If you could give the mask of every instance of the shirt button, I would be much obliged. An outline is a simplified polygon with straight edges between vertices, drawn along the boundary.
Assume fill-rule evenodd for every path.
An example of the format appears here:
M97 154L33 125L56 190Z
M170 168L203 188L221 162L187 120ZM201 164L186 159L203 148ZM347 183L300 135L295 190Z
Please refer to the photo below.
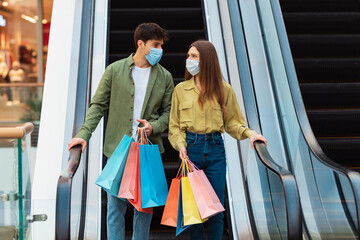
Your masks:
M133 120L129 119L130 122Z
M130 96L133 97L135 95L133 94Z

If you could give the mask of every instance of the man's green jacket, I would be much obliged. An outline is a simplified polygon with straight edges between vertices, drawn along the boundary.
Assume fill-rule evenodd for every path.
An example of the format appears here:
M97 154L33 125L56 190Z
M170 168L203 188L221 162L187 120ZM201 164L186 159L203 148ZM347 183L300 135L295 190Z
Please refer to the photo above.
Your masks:
M88 142L93 132L96 128L105 111L109 109L109 114L105 136L104 153L109 158L125 134L132 136L133 112L135 87L131 72L135 65L132 58L132 53L129 57L115 62L107 67L89 107L85 121L76 137L82 138ZM152 66L141 115L141 119L146 119L152 126L152 134L148 137L153 144L158 144L161 153L164 152L161 133L168 128L169 115L171 104L171 98L174 87L171 74L159 64Z

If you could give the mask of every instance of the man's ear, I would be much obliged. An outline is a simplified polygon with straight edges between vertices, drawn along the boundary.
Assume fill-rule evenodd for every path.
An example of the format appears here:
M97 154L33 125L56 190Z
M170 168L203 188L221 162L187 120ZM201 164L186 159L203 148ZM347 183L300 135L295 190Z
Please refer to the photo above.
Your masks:
M138 40L137 43L138 48L142 46L144 44L142 40Z

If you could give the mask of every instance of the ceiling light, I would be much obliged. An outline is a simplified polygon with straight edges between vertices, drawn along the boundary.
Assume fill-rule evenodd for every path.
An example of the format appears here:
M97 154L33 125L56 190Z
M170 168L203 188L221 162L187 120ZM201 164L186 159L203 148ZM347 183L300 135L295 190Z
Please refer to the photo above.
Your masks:
M32 23L36 23L36 19L31 17L24 14L21 15L21 16L23 19Z

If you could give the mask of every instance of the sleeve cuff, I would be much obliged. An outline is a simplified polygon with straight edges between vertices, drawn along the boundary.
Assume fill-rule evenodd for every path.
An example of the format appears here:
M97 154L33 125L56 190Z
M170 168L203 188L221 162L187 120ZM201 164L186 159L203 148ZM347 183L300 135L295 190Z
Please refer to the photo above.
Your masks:
M152 134L155 134L159 133L159 122L158 124L155 120L154 122L148 122L151 124L152 128Z
M254 131L249 129L248 127L244 132L243 135L247 137L248 138L252 135L258 133Z
M85 140L87 142L89 142L89 140L91 136L92 135L83 131L81 131L74 137L79 138L81 138Z
M176 147L177 145L177 151L181 151L179 150L183 147L187 148L186 147L186 142L180 141L181 142L177 142Z

